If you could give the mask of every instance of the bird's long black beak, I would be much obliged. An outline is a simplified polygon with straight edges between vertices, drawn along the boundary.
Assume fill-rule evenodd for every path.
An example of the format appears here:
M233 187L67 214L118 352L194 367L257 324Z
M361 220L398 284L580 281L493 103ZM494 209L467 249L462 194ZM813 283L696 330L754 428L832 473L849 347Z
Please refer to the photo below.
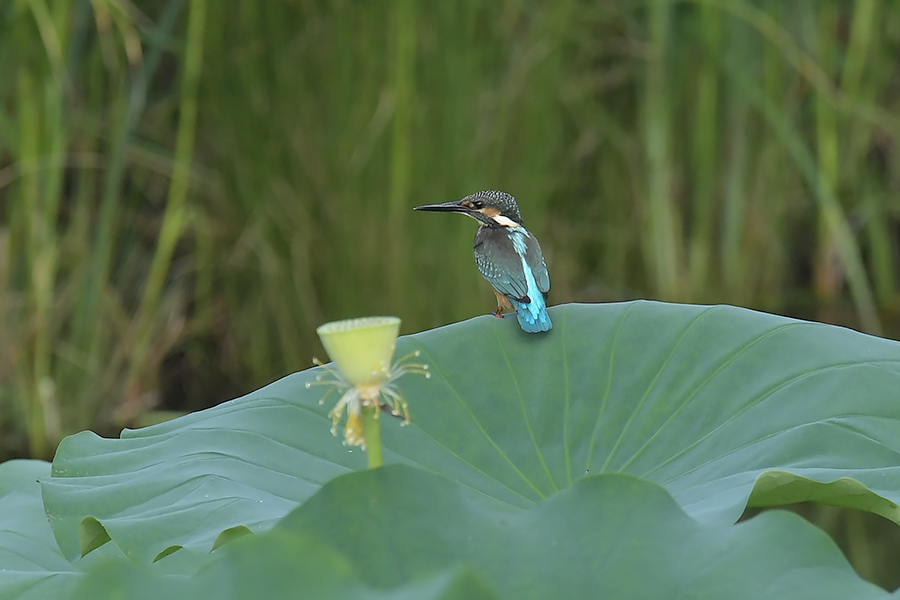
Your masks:
M451 201L449 202L423 205L415 207L414 210L420 211L449 212L470 213L471 209L468 207L461 204L460 201Z

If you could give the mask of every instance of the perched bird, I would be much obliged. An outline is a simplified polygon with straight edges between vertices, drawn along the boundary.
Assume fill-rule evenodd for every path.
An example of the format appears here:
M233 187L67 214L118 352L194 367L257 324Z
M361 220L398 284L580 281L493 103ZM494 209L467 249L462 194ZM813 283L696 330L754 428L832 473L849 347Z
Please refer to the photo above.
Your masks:
M449 212L459 212L476 219L480 225L474 239L474 253L477 265L483 277L493 286L498 302L498 308L494 315L500 318L504 308L515 309L519 323L524 331L534 333L551 330L552 324L546 309L546 301L550 286L549 275L538 240L524 227L519 208L513 196L501 191L488 190L475 193L457 201L419 206L414 210Z

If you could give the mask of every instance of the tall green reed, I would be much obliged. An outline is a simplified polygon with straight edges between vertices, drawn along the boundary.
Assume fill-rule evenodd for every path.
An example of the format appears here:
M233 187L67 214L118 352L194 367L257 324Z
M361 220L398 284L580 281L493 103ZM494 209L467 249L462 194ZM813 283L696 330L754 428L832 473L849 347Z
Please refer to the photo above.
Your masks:
M133 227L141 196L125 182L139 179L148 170L131 152L144 113L147 83L159 58L159 47L145 54L134 15L123 11L123 5L108 1L47 3L33 0L6 5L6 22L11 33L0 55L7 81L0 93L15 119L4 119L1 154L4 158L2 230L5 239L4 282L7 297L2 316L3 364L0 368L0 396L7 411L6 431L25 430L30 456L50 457L60 436L73 430L119 420L113 410L126 405L122 384L131 353L131 315L136 305L132 284L142 278L140 241ZM162 322L158 315L138 330L156 346L172 345L183 330ZM170 3L159 22L162 27L175 25L178 3ZM136 396L130 400L140 405L147 399Z

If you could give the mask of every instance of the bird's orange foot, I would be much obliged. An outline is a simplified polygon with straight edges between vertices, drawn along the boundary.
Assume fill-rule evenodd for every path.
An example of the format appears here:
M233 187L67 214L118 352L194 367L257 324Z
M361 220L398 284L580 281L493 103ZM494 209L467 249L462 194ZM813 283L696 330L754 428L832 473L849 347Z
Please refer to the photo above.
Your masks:
M493 316L497 317L502 319L503 317L502 313L503 307L498 306L498 308L493 314Z

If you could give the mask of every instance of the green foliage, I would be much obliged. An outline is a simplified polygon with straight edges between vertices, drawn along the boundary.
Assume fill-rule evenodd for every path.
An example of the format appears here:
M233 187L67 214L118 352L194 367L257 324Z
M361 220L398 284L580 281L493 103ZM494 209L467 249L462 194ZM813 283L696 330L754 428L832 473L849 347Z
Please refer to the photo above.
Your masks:
M185 275L170 267L171 249L178 237L187 176L193 157L189 143L180 143L174 158L147 147L151 141L168 144L170 132L194 140L189 106L196 101L196 70L185 72L179 118L174 129L154 139L153 120L171 118L174 108L147 102L147 89L159 66L165 41L175 28L181 2L166 2L155 26L142 29L117 1L44 3L30 0L3 4L5 33L0 48L0 64L5 72L0 97L15 108L0 120L0 161L7 163L0 181L4 199L0 225L0 400L10 421L5 428L26 431L28 453L35 457L49 457L62 434L87 427L127 421L150 405L161 360L187 331ZM139 231L148 198L163 203L164 228L176 231L149 247ZM187 45L195 56L200 40L188 37Z
M41 502L39 479L50 476L50 464L42 461L16 460L0 463L0 566L0 598L20 600L44 600L48 598L64 598L83 578L83 571L94 567L115 556L122 557L115 544L106 544L78 563L74 564L65 559L56 543Z
M601 475L587 478L529 510L510 509L453 482L407 467L395 466L339 477L279 523L272 531L232 545L184 586L169 582L167 598L195 598L200 591L218 598L245 598L261 594L274 599L302 596L321 598L593 598L601 594L618 598L669 597L676 588L686 598L887 598L883 591L858 579L828 537L792 514L775 512L731 528L702 525L688 517L660 487L623 475ZM91 574L77 598L94 598L124 592L141 587L158 590L166 579L122 562L116 568Z
M89 0L17 0L0 6L0 106L0 398L4 452L49 457L59 436L88 427L116 430L159 404L175 410L210 405L309 363L316 345L314 326L335 318L381 313L402 314L408 332L488 312L491 298L470 260L471 223L461 219L420 219L407 209L418 203L454 199L480 188L504 188L519 197L529 227L539 235L551 266L554 303L649 297L681 301L734 303L779 312L897 332L897 168L891 154L899 133L896 61L900 13L889 0L825 3L773 0L499 3L329 2L228 3Z
M321 386L305 387L321 372L318 368L294 374L238 400L108 440L85 431L62 442L48 478L43 462L34 467L55 541L42 540L38 546L75 574L60 584L80 598L132 593L143 586L172 598L195 597L200 589L218 590L228 599L254 589L268 597L288 597L285 589L320 597L451 597L546 598L555 590L566 597L652 597L679 588L689 597L887 598L887 594L858 578L825 534L797 517L775 511L734 526L746 506L775 506L800 499L870 510L899 522L900 478L895 459L900 426L893 409L900 372L900 344L840 328L734 308L638 302L552 307L554 329L545 336L525 335L512 319L479 318L399 339L397 353L419 350L433 377L406 377L399 382L412 407L412 426L383 415L384 469L362 471L366 458L332 438ZM46 520L31 513L28 525L48 532ZM31 510L41 501L32 493Z
M504 188L519 197L529 227L540 236L551 270L553 303L639 297L740 304L898 335L898 169L894 155L900 129L896 59L900 42L900 12L891 0L838 3L772 0L498 3L207 2L178 0L14 0L0 3L0 342L0 456L50 457L60 437L88 427L105 433L172 413L146 414L156 407L179 411L214 404L307 365L316 351L315 325L330 319L383 312L403 315L407 333L488 312L492 299L469 256L473 224L461 219L419 219L407 209L418 203L453 199L480 188ZM854 484L815 484L793 470L765 474L749 500L764 505L803 498L806 493L891 516L891 502ZM550 463L557 487L582 474ZM528 478L542 492L549 483L542 467ZM106 530L85 527L79 533L99 544ZM630 425L613 457L629 455ZM441 582L468 581L466 572L453 571ZM859 449L847 437L833 454ZM108 542L85 559L116 547Z

